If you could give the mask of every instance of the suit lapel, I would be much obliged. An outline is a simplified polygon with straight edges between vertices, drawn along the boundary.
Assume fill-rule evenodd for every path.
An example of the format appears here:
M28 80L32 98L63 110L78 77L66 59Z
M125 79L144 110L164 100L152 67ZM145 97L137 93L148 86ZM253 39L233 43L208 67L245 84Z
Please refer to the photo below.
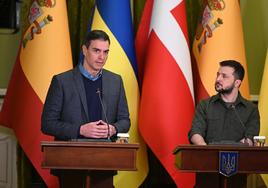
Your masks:
M88 110L87 103L86 95L84 85L82 78L82 76L79 70L78 65L74 70L74 80L75 86L77 89L77 91L80 97L82 105L86 115L87 120L89 120Z

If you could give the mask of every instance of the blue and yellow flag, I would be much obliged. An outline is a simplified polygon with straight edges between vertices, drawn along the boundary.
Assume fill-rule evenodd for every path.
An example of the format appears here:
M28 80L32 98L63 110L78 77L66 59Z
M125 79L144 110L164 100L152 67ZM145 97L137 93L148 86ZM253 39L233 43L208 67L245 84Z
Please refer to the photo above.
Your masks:
M135 188L142 184L148 173L148 167L146 147L142 139L139 134L137 124L138 118L139 100L140 96L137 75L137 68L134 47L134 38L130 2L129 0L120 1L112 0L95 0L95 8L92 20L91 30L98 29L105 31L109 35L111 42L109 56L105 66L105 68L122 76L123 80L130 113L131 127L129 132L130 136L130 143L140 143L140 147L137 156L137 171L123 172L118 172L114 179L114 183L115 187L131 187Z

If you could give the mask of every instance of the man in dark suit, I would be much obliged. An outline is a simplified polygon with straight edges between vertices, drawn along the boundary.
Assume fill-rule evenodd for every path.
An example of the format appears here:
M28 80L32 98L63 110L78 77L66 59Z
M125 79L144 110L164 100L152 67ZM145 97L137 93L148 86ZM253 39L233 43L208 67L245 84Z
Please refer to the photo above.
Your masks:
M110 40L108 35L104 32L100 30L93 30L86 36L86 40L82 46L82 50L84 57L78 66L71 70L54 76L51 83L46 99L42 115L42 122L41 129L43 133L54 136L56 140L84 139L88 138L95 139L103 139L115 136L117 132L128 132L130 125L129 112L123 84L122 79L120 76L107 70L103 69L109 53ZM100 98L102 98L103 104L103 108L102 106Z

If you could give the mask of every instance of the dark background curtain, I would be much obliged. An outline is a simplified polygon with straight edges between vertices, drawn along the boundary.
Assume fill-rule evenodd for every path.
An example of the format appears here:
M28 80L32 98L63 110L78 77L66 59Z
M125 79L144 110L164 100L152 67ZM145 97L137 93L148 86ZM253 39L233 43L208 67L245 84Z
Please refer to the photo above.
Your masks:
M75 67L79 61L80 48L84 37L87 31L94 6L94 0L67 0L67 7L69 27L73 62ZM45 183L42 180L31 164L31 163L19 145L18 148L18 188L41 188L46 187ZM144 183L140 187L144 188L161 187L176 187L176 186L164 168L159 161L148 147L149 169L149 173ZM187 10L188 31L189 35L189 47L191 48L192 41L194 36L200 7L200 0L186 0ZM140 19L142 15L142 11L146 0L133 0L133 21L135 32L137 31ZM32 3L32 0L23 0L21 8L21 28L23 33L28 26L26 22L29 8Z

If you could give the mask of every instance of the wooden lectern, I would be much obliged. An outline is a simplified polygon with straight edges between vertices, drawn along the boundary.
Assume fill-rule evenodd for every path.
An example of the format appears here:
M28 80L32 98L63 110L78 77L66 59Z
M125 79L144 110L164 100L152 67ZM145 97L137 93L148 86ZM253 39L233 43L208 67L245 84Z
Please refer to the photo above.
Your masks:
M234 151L238 152L238 175L233 176L238 176L241 184L239 185L246 185L246 175L251 173L255 174L259 173L263 174L268 173L268 147L255 147L232 145L210 145L206 146L186 145L181 145L176 148L174 152L175 158L175 164L181 171L186 172L197 172L197 176L202 173L208 173L216 175L219 173L219 151ZM220 179L218 187L239 187L230 185L229 179L233 177L232 176L229 178L222 175L218 175ZM199 186L199 181L197 178L196 187L207 187L205 188L213 187L217 187L213 183L213 181L210 177L210 181L206 182L202 181L203 185Z
M113 181L107 181L105 185L105 182L101 176L105 176L105 174L110 174L115 171L119 170L128 171L136 171L136 154L139 144L123 144L111 142L79 142L57 141L42 141L41 145L43 156L42 168L52 169L60 169L68 171L72 170L74 176L85 175L86 173L85 187L92 187L99 186L96 184L102 183L102 187L113 187Z

